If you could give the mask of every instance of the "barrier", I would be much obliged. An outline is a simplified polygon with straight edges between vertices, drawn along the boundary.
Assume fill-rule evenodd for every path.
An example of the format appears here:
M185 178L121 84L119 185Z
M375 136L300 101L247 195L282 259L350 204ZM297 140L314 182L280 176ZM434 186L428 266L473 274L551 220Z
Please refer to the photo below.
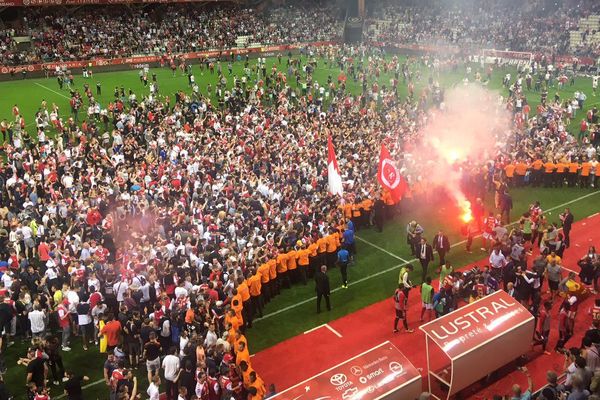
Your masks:
M298 384L276 395L271 399L282 400L317 400L321 399L364 400L410 400L417 399L422 390L421 374L396 347L387 341Z

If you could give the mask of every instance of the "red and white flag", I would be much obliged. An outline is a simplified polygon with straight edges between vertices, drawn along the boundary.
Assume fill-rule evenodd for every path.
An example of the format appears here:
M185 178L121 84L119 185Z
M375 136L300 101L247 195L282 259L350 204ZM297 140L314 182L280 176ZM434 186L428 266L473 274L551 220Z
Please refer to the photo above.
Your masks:
M328 180L329 192L333 194L337 194L343 197L343 191L342 180L340 172L336 158L331 136L328 136Z
M390 192L393 202L395 203L399 202L408 189L408 184L396 167L390 156L389 152L384 144L381 144L380 158L377 177L380 184Z

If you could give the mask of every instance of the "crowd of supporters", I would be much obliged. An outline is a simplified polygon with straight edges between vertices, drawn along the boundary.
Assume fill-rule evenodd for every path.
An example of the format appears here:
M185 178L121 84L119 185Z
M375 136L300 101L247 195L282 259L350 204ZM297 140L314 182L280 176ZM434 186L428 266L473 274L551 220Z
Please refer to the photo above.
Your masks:
M370 39L391 44L415 44L451 45L475 49L492 49L533 52L541 52L547 54L570 54L569 31L578 28L580 18L600 12L598 4L593 2L581 2L576 7L567 3L557 8L549 8L545 1L535 1L524 4L511 1L491 1L480 2L463 2L450 5L437 1L415 2L383 2L373 9L372 19L373 23L368 29ZM599 47L589 46L577 50L577 55L598 57L600 53Z
M481 83L484 75L457 59L435 60L425 57L402 62L395 58L384 58L377 49L359 46L305 49L306 59L288 54L271 64L223 59L193 67L216 70L214 93L192 86L192 93L125 93L125 88L115 88L114 100L103 108L96 104L92 87L70 89L70 111L42 101L35 116L23 115L15 104L12 119L0 122L7 159L1 167L0 249L3 262L0 289L4 298L0 319L10 341L13 334L39 337L23 362L38 368L31 378L32 390L44 391L47 361L56 382L62 378L60 351L69 351L73 334L80 330L84 350L91 342L104 340L109 354L104 371L114 397L130 398L137 387L123 366L136 367L144 355L151 384L147 392L154 394L161 381L154 372L163 367L168 399L175 398L178 390L186 399L232 392L235 398L262 398L267 390L252 366L245 333L267 302L292 284L304 284L320 263L334 267L336 250L343 242L342 230L367 228L378 214L393 212L392 203L376 182L374 156L383 142L404 168L412 190L406 201L429 202L427 172L417 157L406 157L422 140L421 133L431 106L442 109L443 93L433 77L447 69L464 70L466 78ZM506 81L512 95L497 105L511 110L515 125L501 133L488 164L464 164L466 190L474 199L494 190L501 197L508 183L538 185L540 162L554 175L560 163L574 164L575 183L585 189L600 173L594 146L598 143L596 110L582 116L585 98L565 99L547 96L563 70L539 63ZM327 191L327 136L333 137L345 188L345 207ZM525 82L539 79L542 102L535 116L530 115L522 92L535 90ZM317 83L312 74L323 63L340 67L339 75ZM580 143L565 128L568 118L582 118ZM226 75L220 66L233 62L245 63L244 76ZM508 165L523 163L524 179L516 179ZM346 88L349 79L362 86L361 94L353 95ZM63 338L45 337L47 331L59 324ZM399 97L399 84L409 86L409 97ZM414 94L414 82L424 83L422 92ZM565 178L551 180L559 186L571 182ZM422 69L432 72L428 82L420 74ZM37 318L23 318L23 313L38 314ZM162 364L156 365L156 356L164 355ZM227 79L234 79L233 89L228 89ZM142 79L154 81L145 70Z
M246 46L253 43L280 44L334 40L341 38L342 30L339 14L332 5L317 1L300 5L282 6L261 12L254 9L231 5L219 5L198 7L194 5L161 6L154 8L94 7L90 6L68 13L54 9L26 9L24 21L16 28L10 27L0 30L0 65L14 66L33 63L123 57L134 55L179 53L211 49L228 49L238 46L237 38L247 36ZM439 1L430 0L426 2L377 2L370 6L367 28L369 39L385 43L453 45L474 49L491 48L554 54L567 54L573 52L579 56L599 57L599 44L587 43L575 49L570 49L569 30L578 29L580 18L600 12L597 2L586 1L575 7L568 3L558 7L546 7L544 1L534 1L523 5L513 1L489 0L483 3L470 1L451 6ZM18 46L12 37L16 35L31 36L31 48Z
M148 54L174 54L212 49L230 49L238 46L237 37L248 37L243 45L248 46L254 43L267 44L286 44L338 39L341 33L341 27L332 8L314 1L302 5L276 7L260 13L254 9L231 5L198 6L194 4L152 7L135 9L127 7L85 7L68 14L61 9L25 9L25 27L20 27L20 34L31 36L31 49L20 48L11 38L18 33L13 27L0 31L0 65L17 65L59 61L86 60L96 58L114 58Z

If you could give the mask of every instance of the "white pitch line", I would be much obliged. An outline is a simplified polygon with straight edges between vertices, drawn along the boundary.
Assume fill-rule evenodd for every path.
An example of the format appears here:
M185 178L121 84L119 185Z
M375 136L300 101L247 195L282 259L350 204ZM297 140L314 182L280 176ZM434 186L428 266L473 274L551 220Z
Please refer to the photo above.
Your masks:
M355 234L355 238L379 250L401 261L405 263L409 263L409 261L375 244Z
M317 326L304 332L304 334L307 334L317 330L327 325L328 324L324 324Z
M402 266L418 261L416 258L408 261L364 277L356 281L348 283L348 286L352 286L393 271ZM310 302L316 300L316 296L306 299L268 314L266 314L262 317L254 320L258 321L270 318ZM546 210L543 212L545 213L556 210L594 195L600 194L600 190L598 190L579 197ZM460 246L466 243L466 240L465 240L452 244L451 248ZM519 221L514 221L506 226L511 226L517 224ZM330 291L333 293L342 289L338 287ZM473 238L479 238L482 235L478 235Z
M342 338L342 335L328 324L325 324L326 329L327 328L338 337L341 338Z
M70 100L70 97L67 96L48 87L44 85L40 84L36 82L34 82L34 84L43 88L58 95L62 97Z
M82 389L86 389L90 387L94 386L101 383L104 383L105 381L104 379L100 379L100 380L92 382L84 386L82 386ZM58 396L52 398L58 400L66 397L66 395L64 393Z
M600 212L596 212L598 213L595 213L587 217L589 219L595 217L600 214Z

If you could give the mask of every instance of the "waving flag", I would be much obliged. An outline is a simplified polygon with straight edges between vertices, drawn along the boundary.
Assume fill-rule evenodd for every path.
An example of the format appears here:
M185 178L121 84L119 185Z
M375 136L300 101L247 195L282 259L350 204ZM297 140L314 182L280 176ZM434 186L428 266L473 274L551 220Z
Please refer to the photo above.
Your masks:
M328 180L329 192L333 194L343 195L342 179L341 178L340 172L336 158L331 136L328 136Z
M379 166L377 178L381 185L390 192L393 202L395 203L399 202L408 189L408 184L396 167L390 156L389 152L383 143L381 146Z

